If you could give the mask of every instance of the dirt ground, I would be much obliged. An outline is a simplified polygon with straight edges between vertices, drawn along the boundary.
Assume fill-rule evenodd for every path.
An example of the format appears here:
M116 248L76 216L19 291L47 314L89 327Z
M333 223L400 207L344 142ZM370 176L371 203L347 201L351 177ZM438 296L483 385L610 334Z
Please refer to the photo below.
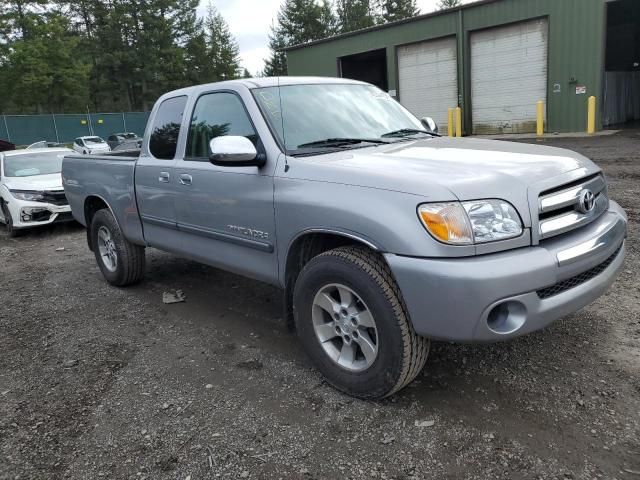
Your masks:
M631 220L627 264L610 292L587 308L560 321L545 330L508 343L492 345L434 344L425 370L414 383L390 399L378 402L358 401L337 392L323 382L282 320L280 293L274 288L149 249L146 281L128 290L110 287L103 280L80 227L71 225L44 229L13 240L0 233L0 479L238 479L640 479L640 132L628 131L611 137L545 140L546 144L570 148L589 156L603 167L610 182L610 195L626 209ZM170 305L162 303L163 292L182 288L187 302Z

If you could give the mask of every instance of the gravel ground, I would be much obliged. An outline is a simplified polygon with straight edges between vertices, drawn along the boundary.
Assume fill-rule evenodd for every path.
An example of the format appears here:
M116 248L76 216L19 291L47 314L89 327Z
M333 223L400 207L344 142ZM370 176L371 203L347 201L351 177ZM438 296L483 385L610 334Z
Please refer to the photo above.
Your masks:
M611 291L592 305L545 330L508 343L492 345L434 344L427 367L414 383L390 399L378 402L358 401L332 390L312 367L282 320L280 292L270 287L150 249L146 282L123 291L106 285L77 225L44 229L13 240L0 233L0 479L114 478L198 480L207 478L340 479L489 479L640 479L640 280L638 240L640 233L640 132L629 131L610 137L586 139L549 139L544 143L574 149L594 159L607 171L611 194L627 211L631 220L628 258L623 272ZM167 305L162 302L163 292L182 288L187 302Z

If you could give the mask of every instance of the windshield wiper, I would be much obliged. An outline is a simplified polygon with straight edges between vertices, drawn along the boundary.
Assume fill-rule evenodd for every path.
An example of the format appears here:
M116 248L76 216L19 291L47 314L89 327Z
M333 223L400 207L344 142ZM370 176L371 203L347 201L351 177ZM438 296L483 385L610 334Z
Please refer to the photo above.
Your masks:
M329 138L302 144L297 146L298 149L302 148L333 147L338 147L351 145L355 145L363 143L382 144L388 144L389 142L384 140L378 139L356 138Z
M417 134L424 134L439 137L440 135L436 133L418 129L405 128L389 132L381 135L382 138L395 137L404 137Z

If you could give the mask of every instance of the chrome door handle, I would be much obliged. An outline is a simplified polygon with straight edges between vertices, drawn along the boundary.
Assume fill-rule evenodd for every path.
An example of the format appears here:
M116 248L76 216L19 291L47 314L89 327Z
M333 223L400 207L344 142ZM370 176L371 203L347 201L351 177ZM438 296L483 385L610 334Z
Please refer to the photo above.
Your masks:
M159 176L158 181L162 183L168 183L170 178L170 174L167 172L160 172Z
M187 185L187 186L192 184L192 176L188 174L180 174L179 176L179 180L182 185Z

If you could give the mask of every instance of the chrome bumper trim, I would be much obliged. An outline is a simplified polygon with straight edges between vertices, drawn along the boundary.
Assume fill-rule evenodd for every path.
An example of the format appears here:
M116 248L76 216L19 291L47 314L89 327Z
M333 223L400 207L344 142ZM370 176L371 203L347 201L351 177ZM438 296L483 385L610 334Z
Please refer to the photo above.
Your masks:
M579 261L609 247L611 243L617 239L625 236L626 230L626 223L621 216L613 225L602 225L598 230L595 236L586 241L565 250L561 251L556 254L558 265L562 267Z

